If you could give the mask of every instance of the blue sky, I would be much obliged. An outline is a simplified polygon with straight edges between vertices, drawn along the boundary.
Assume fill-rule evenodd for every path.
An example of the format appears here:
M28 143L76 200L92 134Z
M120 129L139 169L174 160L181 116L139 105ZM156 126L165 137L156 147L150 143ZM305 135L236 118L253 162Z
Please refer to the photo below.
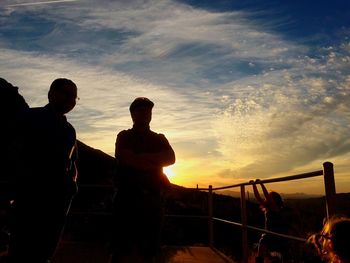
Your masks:
M215 1L108 1L75 0L57 1L6 1L0 1L0 75L17 86L32 107L46 104L48 86L57 77L71 78L78 85L80 101L68 117L77 130L78 138L89 145L113 155L115 138L118 132L131 126L128 106L136 96L147 96L156 103L151 129L165 134L177 152L177 162L172 168L171 181L186 186L224 185L245 182L251 179L288 175L321 169L324 161L334 161L338 192L350 192L350 132L350 1L266 1L258 0L236 1L231 0ZM302 192L319 193L323 187L320 179L308 179L301 183L276 185L277 190L288 192Z

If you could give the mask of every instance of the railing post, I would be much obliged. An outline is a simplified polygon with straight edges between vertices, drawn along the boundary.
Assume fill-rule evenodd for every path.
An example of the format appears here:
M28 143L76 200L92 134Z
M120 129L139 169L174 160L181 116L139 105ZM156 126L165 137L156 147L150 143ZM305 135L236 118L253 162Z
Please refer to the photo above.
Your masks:
M213 236L213 194L212 185L209 185L208 198L208 231L209 247L213 248L214 247Z
M329 162L325 162L324 164L323 162L324 180L325 188L326 202L327 218L329 218L333 215L335 214L336 207L336 196L335 181L334 176L333 163Z
M243 254L242 257L242 261L243 263L247 263L248 261L248 247L247 228L247 217L245 191L245 186L243 185L242 184L240 188L241 192L241 213L242 233L242 250Z

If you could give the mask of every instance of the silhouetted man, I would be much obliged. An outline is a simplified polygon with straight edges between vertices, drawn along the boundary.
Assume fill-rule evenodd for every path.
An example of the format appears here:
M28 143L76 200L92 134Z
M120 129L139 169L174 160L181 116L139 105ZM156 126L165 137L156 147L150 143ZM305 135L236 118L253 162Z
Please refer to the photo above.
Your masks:
M72 198L77 191L76 182L77 172L75 164L76 156L76 136L74 128L67 121L65 114L72 110L76 104L77 94L77 87L70 79L59 78L53 81L48 92L48 98L49 102L46 106L27 110L19 121L18 152L18 169L16 175L16 189L13 232L11 236L9 253L10 261L15 263L24 262L46 263L51 260L61 235Z
M13 180L15 163L11 153L13 149L12 144L15 137L16 129L16 121L19 114L29 108L23 97L18 92L18 87L16 87L2 78L0 78L0 121L1 125L0 134L0 143L1 147L0 156L0 227L0 253L7 251L8 241L8 226L10 219L11 201L14 197Z
M165 187L169 182L163 173L162 168L175 163L175 154L173 150L165 136L151 131L149 126L152 116L152 110L154 103L147 98L141 97L135 99L129 107L133 123L132 129L122 131L118 134L116 142L115 155L118 163L117 184L118 191L115 200L115 222L116 230L114 234L115 241L114 248L113 262L143 262L153 262L155 256L159 248L160 235L162 216L162 203L161 194Z
M11 155L12 147L12 143L14 139L16 130L16 121L20 113L28 109L29 107L22 96L18 92L18 87L13 86L13 85L2 78L0 78L0 121L1 125L0 134L0 143L1 147L0 156L0 181L2 182L0 192L0 199L1 204L4 202L9 202L9 200L13 198L12 193L13 190L11 186L12 181L13 177L13 168L15 164L13 163L13 159Z

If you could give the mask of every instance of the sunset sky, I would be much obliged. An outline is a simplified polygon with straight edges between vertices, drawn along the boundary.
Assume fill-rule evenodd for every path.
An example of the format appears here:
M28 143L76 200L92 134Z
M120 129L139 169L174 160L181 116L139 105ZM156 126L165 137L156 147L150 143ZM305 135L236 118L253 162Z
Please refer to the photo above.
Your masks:
M128 108L134 97L145 96L155 102L151 127L154 131L165 134L176 152L177 162L168 171L171 182L188 187L207 187L211 183L214 187L246 182L251 179L293 175L322 169L322 162L329 161L334 162L337 192L350 192L350 0L319 1L293 0L202 0L145 0L141 1L83 0L45 1L25 0L0 0L0 76L17 86L30 106L41 106L47 103L47 91L52 81L59 77L71 78L77 85L80 99L76 107L67 117L76 129L78 139L113 156L116 133L132 126ZM322 193L322 177L268 186L283 192Z

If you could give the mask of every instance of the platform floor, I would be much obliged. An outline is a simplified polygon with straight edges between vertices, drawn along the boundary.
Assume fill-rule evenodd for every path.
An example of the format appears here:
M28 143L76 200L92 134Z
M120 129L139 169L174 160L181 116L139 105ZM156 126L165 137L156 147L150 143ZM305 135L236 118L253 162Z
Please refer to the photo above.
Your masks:
M165 247L165 253L170 252L170 256L166 259L165 263L222 263L233 263L233 261L228 258L221 253L208 247Z
M102 244L85 243L67 242L63 242L60 246L52 263L106 263L110 262L108 248ZM234 262L219 252L208 247L164 247L160 256L156 262L159 263L234 263Z

